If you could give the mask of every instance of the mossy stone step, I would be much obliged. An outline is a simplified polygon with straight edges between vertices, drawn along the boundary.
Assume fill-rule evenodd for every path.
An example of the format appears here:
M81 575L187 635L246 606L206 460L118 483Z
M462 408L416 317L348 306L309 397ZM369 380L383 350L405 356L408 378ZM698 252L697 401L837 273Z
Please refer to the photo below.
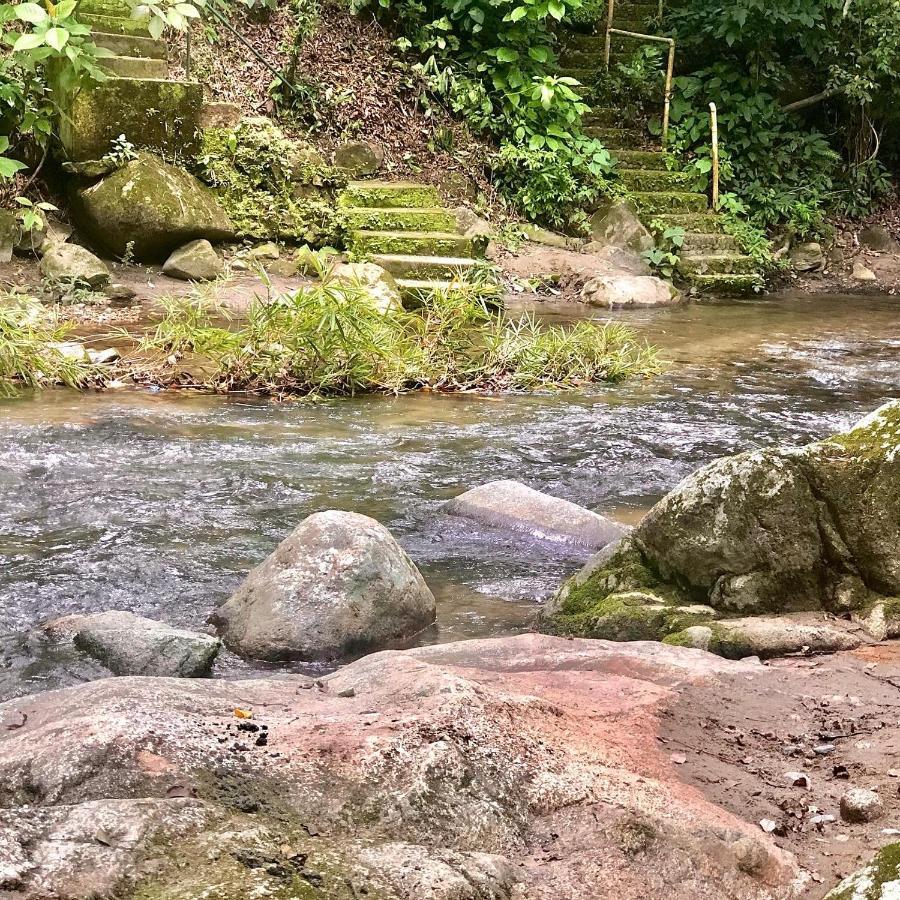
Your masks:
M683 254L678 265L680 271L693 274L754 274L756 270L755 262L752 257L746 255L729 253L707 254L691 254Z
M687 277L688 282L699 292L722 297L745 296L753 293L762 285L762 280L758 274L710 274L698 275L694 274Z
M78 19L82 24L89 25L93 31L107 33L139 35L149 37L148 27L149 23L149 17L132 18L111 16L92 13L78 13Z
M351 181L339 197L339 205L343 207L368 208L432 208L440 206L441 202L440 194L434 186L412 182Z
M102 59L101 64L109 73L122 78L164 80L168 73L168 67L166 59L134 57L117 57Z
M585 34L573 32L567 32L560 36L560 53L564 53L570 50L575 50L583 52L591 52L599 54L602 60L605 49L605 34Z
M167 56L166 44L160 40L133 34L95 32L91 33L91 38L97 46L105 48L118 57L136 57L165 60Z
M613 28L634 33L643 34L655 34L656 30L654 24L646 19L624 19L617 17L614 21Z
M563 77L573 78L583 84L587 84L594 85L601 75L600 70L594 67L589 67L585 68L569 68L561 69L558 74Z
M613 155L615 159L623 168L665 171L674 171L678 164L677 159L671 154L661 151L630 150L619 149L614 151Z
M685 234L682 251L686 253L702 254L706 253L713 254L740 251L740 246L738 242L732 235L724 234L689 232Z
M654 192L633 192L629 195L634 201L640 212L646 215L660 215L668 213L698 213L708 207L708 198L703 194L688 192L666 191L658 191Z
M583 126L589 127L593 126L602 127L615 127L621 123L621 111L615 108L605 107L592 107L590 111L583 116L582 120Z
M456 218L452 212L442 207L422 208L402 208L398 207L384 208L344 208L343 215L348 229L352 231L415 231L448 232L456 229Z
M600 141L608 148L615 150L633 148L639 148L646 138L643 133L633 129L610 128L593 126L584 127L584 132L587 136L595 138Z
M630 2L630 0L617 0L614 9L614 18L623 17L633 19L654 19L658 17L659 13L659 8L658 4L639 2Z
M396 278L431 280L451 280L456 277L460 277L478 263L470 257L450 257L395 254L374 254L369 256L370 261L380 266Z
M710 212L702 213L663 213L656 216L659 221L667 227L682 227L687 232L699 234L714 234L721 233L723 228L721 219L714 213Z
M596 70L598 75L605 74L604 52L601 50L572 48L564 48L559 55L559 64L561 68L590 68Z
M443 256L470 257L483 255L485 240L474 239L450 232L382 231L354 231L351 236L351 245L356 254L419 254L427 256Z
M693 180L691 175L683 172L624 168L617 168L616 173L621 181L629 190L641 192L668 191L676 191L689 188Z

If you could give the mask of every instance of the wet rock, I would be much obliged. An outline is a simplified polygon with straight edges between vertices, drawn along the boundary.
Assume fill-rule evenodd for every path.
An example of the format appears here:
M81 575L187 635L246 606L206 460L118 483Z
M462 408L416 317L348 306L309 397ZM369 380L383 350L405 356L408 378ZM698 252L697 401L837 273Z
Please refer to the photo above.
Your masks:
M382 166L384 159L384 151L377 145L365 142L348 142L337 149L334 154L334 165L338 168L344 169L356 176L367 176L376 174Z
M92 364L97 365L108 365L120 359L122 353L116 348L110 347L100 350L88 349L87 354Z
M210 190L187 172L148 153L142 153L115 172L77 193L73 205L76 223L83 227L97 243L117 256L123 256L130 250L136 260L143 261L162 260L175 249L193 240L204 239L214 242L231 240L235 237L234 227Z
M164 274L170 277L188 281L205 281L212 280L220 276L224 270L224 263L208 240L203 239L193 241L177 249L168 257L163 266L162 270Z
M790 252L790 260L795 270L799 272L808 272L821 271L825 265L825 258L822 246L817 242L806 242L794 246Z
M859 232L858 237L860 245L876 252L896 253L900 252L900 245L893 237L888 229L882 225L874 224L865 227Z
M666 306L678 302L680 296L672 284L654 276L610 276L602 275L593 278L584 285L581 291L581 299L591 305L609 308L647 307Z
M591 237L593 242L605 246L611 246L626 249L638 254L653 248L655 244L653 236L641 221L634 206L628 201L620 200L611 203L594 213L591 219Z
M581 635L593 609L614 593L636 590L653 593L671 606L702 602L729 616L828 610L839 612L871 610L880 602L893 621L900 588L900 560L895 551L900 542L900 401L891 401L846 432L804 447L752 451L715 461L684 480L650 511L610 558L584 576L576 593L562 589L544 627L560 632L570 627ZM785 622L755 626L746 653L799 650L806 644L824 649L846 645L850 638L833 628ZM683 640L694 646L712 633L694 631ZM737 625L721 621L713 629L731 628L727 647ZM720 644L715 640L707 646L714 651ZM741 623L744 636L751 625Z
M677 705L680 692L754 675L754 692L766 686L757 669L661 644L617 644L522 635L369 655L316 682L299 674L246 680L108 679L0 704L0 798L5 812L0 827L6 889L24 898L201 897L213 886L222 897L273 897L308 891L339 900L368 896L389 900L426 896L448 900L504 900L523 895L515 883L521 874L535 897L594 898L597 884L614 884L619 897L670 897L674 900L743 900L756 896L787 897L800 871L791 857L753 826L688 789L656 740L658 716ZM252 720L234 717L238 708L252 712ZM269 739L262 747L253 739L264 731ZM567 836L548 843L548 830ZM356 697L337 697L351 687Z
M220 648L220 641L212 636L177 628L124 611L109 611L97 614L68 616L42 625L41 632L54 641L71 640L77 648L100 662L115 675L144 675L192 678L207 674Z
M54 342L48 345L61 356L70 361L82 363L90 362L90 357L85 345L80 342L74 341L64 341L62 342Z
M476 520L493 527L507 528L526 533L537 538L579 545L595 549L601 548L623 536L627 529L612 520L565 500L547 495L514 480L503 480L488 483L469 490L443 505L446 513Z
M826 894L824 900L894 900L900 893L900 843L891 843L881 848L869 864L844 879L834 888Z
M331 272L330 277L334 282L359 286L365 289L377 310L383 314L391 310L402 310L401 296L394 277L381 267L373 263L364 262L362 263L344 263L339 265Z
M45 253L40 264L40 274L47 280L86 285L93 289L101 288L110 281L110 273L108 268L99 258L83 247L73 244L54 244Z
M840 813L843 820L850 823L867 823L881 818L884 813L884 805L879 795L874 791L866 789L855 788L847 791L842 797L840 803Z
M239 590L210 617L228 646L242 655L260 659L330 659L384 647L392 641L408 638L432 624L435 618L435 600L416 567L385 528L373 519L355 513L332 511L313 514L301 523L265 562L251 572Z
M877 281L877 275L870 269L859 259L854 259L851 276L854 280L862 282L873 282Z

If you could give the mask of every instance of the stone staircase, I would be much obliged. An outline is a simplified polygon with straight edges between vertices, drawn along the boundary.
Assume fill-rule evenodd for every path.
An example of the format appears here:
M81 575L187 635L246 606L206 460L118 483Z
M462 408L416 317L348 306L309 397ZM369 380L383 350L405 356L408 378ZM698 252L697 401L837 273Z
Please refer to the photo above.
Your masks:
M355 257L376 263L394 276L405 300L413 304L430 292L447 288L454 279L469 273L478 265L484 249L481 240L458 234L455 213L443 206L437 188L417 182L351 181L337 200L349 235L348 248Z
M642 219L649 228L681 226L686 231L678 272L696 291L720 295L737 295L749 293L761 282L752 258L743 254L736 240L723 232L722 218L709 209L707 196L691 190L691 179L675 156L662 150L646 128L624 121L620 109L594 106L583 118L585 132L601 141L612 153L616 161L616 173L635 204ZM605 20L596 26L601 33L584 34L569 30L560 32L560 74L576 78L583 85L576 90L585 98L591 94L591 86L604 76ZM651 34L656 31L658 6L631 0L617 0L613 25L617 29ZM611 46L611 65L642 45L634 39L613 35Z
M146 19L133 19L127 0L79 0L78 19L92 28L92 37L96 44L115 54L102 62L112 76L107 81L74 91L58 88L59 102L66 115L61 118L60 135L65 157L74 164L97 160L109 152L114 141L121 135L136 146L155 150L169 158L191 154L197 147L197 136L203 99L202 86L197 82L169 78L166 44L149 36Z

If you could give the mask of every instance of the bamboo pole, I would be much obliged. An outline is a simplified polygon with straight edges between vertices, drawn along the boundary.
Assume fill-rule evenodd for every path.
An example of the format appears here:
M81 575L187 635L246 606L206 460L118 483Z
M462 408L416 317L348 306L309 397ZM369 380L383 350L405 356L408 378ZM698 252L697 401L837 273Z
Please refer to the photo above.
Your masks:
M666 149L668 136L672 93L672 85L674 73L675 53L675 43L674 39L669 39L669 50L667 63L666 76L664 107L662 129L662 148Z
M605 69L609 71L611 56L611 34L613 27L615 0L608 0L607 15L607 23L605 39L604 60Z
M719 202L719 148L718 133L717 108L715 102L710 102L709 106L710 112L711 140L712 170L712 210L717 211Z

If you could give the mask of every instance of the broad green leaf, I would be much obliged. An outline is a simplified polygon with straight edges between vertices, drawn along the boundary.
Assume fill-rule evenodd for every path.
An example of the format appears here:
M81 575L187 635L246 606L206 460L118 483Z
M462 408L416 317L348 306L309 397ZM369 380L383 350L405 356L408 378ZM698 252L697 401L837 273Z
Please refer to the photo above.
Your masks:
M36 33L24 33L18 38L13 46L14 52L19 52L34 49L44 44L44 36Z
M10 179L18 172L28 167L23 163L12 159L0 157L0 177Z
M47 21L49 17L45 9L36 3L24 3L15 6L15 14L17 19L33 24L41 24Z
M4 153L10 146L10 142L8 136L0 136L0 154Z
M74 12L77 4L75 0L61 0L63 1L56 6L55 16L57 20L67 18Z
M545 47L536 46L534 47L530 47L528 51L530 57L534 60L541 63L546 63L549 58L549 50Z
M501 47L496 52L496 56L499 62L510 63L515 62L519 56L518 52L506 47Z
M200 14L197 8L190 3L178 3L174 8L183 16L186 18L199 18Z
M67 30L59 27L55 27L48 30L45 35L45 40L48 45L57 51L61 51L68 41L70 36Z
M148 29L151 37L158 40L161 36L165 27L163 20L156 16L153 16L149 22Z
M166 17L169 24L178 31L183 31L186 27L186 20L177 9L173 8L167 12Z
M551 16L558 21L562 20L565 14L565 5L557 0L549 0L548 6L548 10Z
M520 6L512 10L508 17L508 21L515 23L526 17L528 13L527 8Z

